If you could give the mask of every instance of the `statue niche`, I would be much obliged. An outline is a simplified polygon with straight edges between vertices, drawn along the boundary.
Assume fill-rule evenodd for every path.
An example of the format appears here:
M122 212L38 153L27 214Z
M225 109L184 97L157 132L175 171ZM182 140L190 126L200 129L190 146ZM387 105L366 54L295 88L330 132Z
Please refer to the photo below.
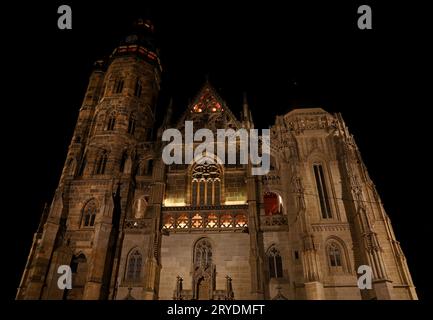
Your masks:
M208 239L205 238L198 241L195 246L194 252L193 275L193 299L206 300L213 299L213 293L215 289L215 266L212 262L212 247Z

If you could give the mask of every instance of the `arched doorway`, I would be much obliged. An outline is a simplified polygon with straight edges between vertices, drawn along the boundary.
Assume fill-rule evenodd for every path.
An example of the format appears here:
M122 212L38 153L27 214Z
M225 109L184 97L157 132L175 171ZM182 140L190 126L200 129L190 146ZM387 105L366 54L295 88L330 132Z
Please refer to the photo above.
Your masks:
M196 297L199 300L209 300L210 298L210 278L208 277L203 276L199 278L197 282Z

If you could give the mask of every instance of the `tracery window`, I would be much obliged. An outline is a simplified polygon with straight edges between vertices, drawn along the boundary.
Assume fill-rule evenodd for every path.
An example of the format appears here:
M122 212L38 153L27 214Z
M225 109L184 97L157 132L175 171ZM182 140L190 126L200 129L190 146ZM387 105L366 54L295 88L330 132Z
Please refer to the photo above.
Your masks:
M83 217L82 222L83 226L87 227L94 226L97 210L97 206L95 200L90 200L83 209Z
M201 239L196 243L194 253L194 265L196 268L200 267L204 269L205 269L212 265L212 248L211 244L208 239Z
M283 276L282 259L280 253L276 247L272 246L268 251L268 255L267 253L268 258L270 278L282 278Z
M108 159L108 154L106 150L103 150L97 160L95 168L95 174L104 174L105 172L106 167Z
M142 257L141 253L137 250L134 250L130 255L128 261L128 265L127 269L126 280L131 281L136 281L140 279L141 275L142 261Z
M328 246L328 253L329 265L332 267L340 267L342 266L341 251L339 247L336 243L330 243Z
M193 206L202 205L220 205L221 189L221 171L218 165L214 164L198 164L193 168L191 190L192 200L191 202Z

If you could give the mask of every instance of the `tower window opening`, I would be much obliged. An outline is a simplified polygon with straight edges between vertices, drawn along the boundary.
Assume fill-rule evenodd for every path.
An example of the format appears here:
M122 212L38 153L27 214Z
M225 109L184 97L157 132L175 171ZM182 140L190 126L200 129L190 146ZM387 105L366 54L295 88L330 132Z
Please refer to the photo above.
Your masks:
M128 128L128 133L132 135L133 135L135 131L136 121L134 117L134 116L131 115L130 119L129 117Z
M97 208L96 204L94 200L90 200L86 205L83 210L83 226L87 227L91 227L94 226L96 216Z
M107 130L109 131L113 131L115 127L116 119L114 115L110 115L107 125Z
M118 79L117 81L116 79L114 90L115 93L121 93L123 90L124 84L124 80L122 79Z
M333 217L332 216L331 210L328 193L326 186L326 183L323 169L322 165L316 163L313 167L317 190L318 192L320 205L322 216L322 218L328 219Z
M122 173L124 172L125 168L126 161L128 156L127 151L124 151L121 158L119 171Z
M137 97L141 97L142 89L142 85L140 80L138 79L137 78L134 91L134 95Z
M87 162L87 158L85 155L84 157L79 168L78 175L79 176L83 176L85 168L86 168Z
M104 151L99 157L97 161L95 170L95 174L103 174L105 173L106 165L108 160L108 156L106 151Z

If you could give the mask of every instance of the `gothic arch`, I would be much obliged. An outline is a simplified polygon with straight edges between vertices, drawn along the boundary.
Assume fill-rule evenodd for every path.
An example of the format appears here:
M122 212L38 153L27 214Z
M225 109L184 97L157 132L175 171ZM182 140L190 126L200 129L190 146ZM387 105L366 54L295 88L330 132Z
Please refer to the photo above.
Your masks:
M139 160L137 167L137 175L141 176L146 175L148 175L152 173L153 163L154 159L151 157L147 157Z
M284 199L281 194L283 193L279 190L274 188L263 188L266 190L264 190L262 195L263 199L264 211L265 215L282 214L286 214L286 208L285 204ZM275 195L275 200L273 196L273 195ZM267 196L269 196L268 200Z
M147 201L146 196L143 195L135 199L133 207L133 217L136 219L141 219L146 217L148 205L148 199Z
M268 248L266 251L266 255L267 259L269 274L269 278L282 278L284 277L283 266L283 261L282 257L281 252L278 247L275 243L272 243Z
M216 277L216 268L214 262L214 246L210 239L206 237L201 237L193 244L192 267L192 277L193 299L203 299L207 300L212 299L216 283L215 275Z
M82 207L81 214L80 226L85 227L93 227L95 223L97 214L98 214L99 210L99 205L96 199L92 198L87 201L86 201Z
M315 176L315 167L317 166L321 167L324 175L324 185L327 192L327 196L330 206L331 219L335 219L340 220L340 214L336 195L336 191L333 183L334 179L331 170L329 166L329 159L322 153L317 152L313 152L308 158L307 165L308 163L308 174L310 177L311 185L314 186L314 194L317 195L317 199L319 209L321 208L320 201L320 192L318 191L317 180Z
M115 128L117 124L119 119L118 114L115 110L107 110L106 115L105 113L104 130L108 131L112 131L116 129Z
M316 149L317 150L313 150L312 152L307 155L306 160L311 164L318 163L327 164L327 163L332 160L324 153L323 152Z
M95 159L93 171L93 174L106 174L106 172L108 161L110 154L109 150L105 148L97 148L100 149L95 152Z
M186 202L193 206L210 205L221 205L224 201L224 167L216 163L194 163L189 166L186 184L187 188L186 192L187 196Z
M206 237L199 237L194 243L192 249L192 258L193 266L196 262L196 259L195 261L196 255L196 250L201 244L205 244L213 251L215 247L215 243L210 238Z
M344 241L340 238L336 236L329 236L325 242L325 260L330 274L348 273L352 273L351 263L348 252L347 247Z
M124 280L130 282L135 282L140 281L143 277L143 273L144 259L142 251L139 247L135 246L128 253L126 257L125 269L124 274Z
M137 119L137 114L135 111L131 111L128 116L127 121L128 121L128 125L127 130L128 134L134 135L136 131L138 118Z
M132 171L132 166L133 162L132 160L134 156L134 153L126 149L124 149L121 154L119 168L119 172L122 174L130 174Z

